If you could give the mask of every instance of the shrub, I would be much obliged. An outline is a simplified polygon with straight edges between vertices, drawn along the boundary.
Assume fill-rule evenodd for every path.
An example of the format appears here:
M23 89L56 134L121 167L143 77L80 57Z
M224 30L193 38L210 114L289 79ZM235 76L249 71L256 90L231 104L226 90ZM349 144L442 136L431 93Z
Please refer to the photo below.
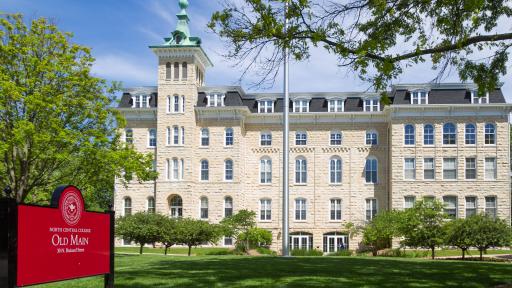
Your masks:
M237 248L246 249L242 251L246 251L254 247L258 247L267 246L271 245L272 241L272 233L269 231L261 228L253 227L246 232L240 233L237 239ZM247 248L247 242L250 245Z
M277 252L274 251L268 248L264 247L257 247L256 250L258 253L264 255L277 256Z
M229 250L225 249L227 250L217 250L206 252L205 255L234 255L236 254L235 250Z
M339 250L339 251L327 254L327 256L352 256L352 254L353 254L351 250Z
M310 250L302 249L294 249L291 251L291 255L294 256L323 256L323 252L315 249Z

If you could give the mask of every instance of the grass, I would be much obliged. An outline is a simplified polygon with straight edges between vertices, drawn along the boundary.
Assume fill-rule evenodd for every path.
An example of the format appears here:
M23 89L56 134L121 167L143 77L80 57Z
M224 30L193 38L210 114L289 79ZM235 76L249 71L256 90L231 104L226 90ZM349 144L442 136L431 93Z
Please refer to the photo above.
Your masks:
M224 254L231 250L227 248L192 248L191 254L198 256L213 255ZM172 247L168 249L168 254L183 255L188 255L188 247ZM139 254L139 247L116 247L115 250L116 253L134 253ZM154 248L144 247L143 252L145 254L164 254L165 250L164 248Z
M228 256L167 257L152 255L116 255L116 287L124 288L133 287L141 288L158 287L299 287L491 287L506 283L512 283L512 265L508 263L491 263L464 261L436 260L376 257L294 257L290 258L268 257ZM40 286L46 288L57 288L70 287L77 288L102 287L102 279L97 277Z

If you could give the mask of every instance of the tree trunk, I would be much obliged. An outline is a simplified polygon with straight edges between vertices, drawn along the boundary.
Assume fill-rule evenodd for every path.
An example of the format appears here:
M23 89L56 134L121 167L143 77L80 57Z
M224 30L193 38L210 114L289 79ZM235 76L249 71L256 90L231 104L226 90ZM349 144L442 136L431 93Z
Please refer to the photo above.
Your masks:
M431 255L432 259L435 259L435 247L431 247L432 254Z
M188 251L188 256L191 256L191 247L193 246L189 245L188 248L189 248Z
M480 256L480 261L483 261L483 249L481 248L479 248Z
M168 249L169 248L166 244L165 246L165 250L164 254L167 255Z
M143 248L144 244L142 243L141 242L139 254L142 255L143 253Z
M462 249L462 260L465 260L465 255L466 249Z

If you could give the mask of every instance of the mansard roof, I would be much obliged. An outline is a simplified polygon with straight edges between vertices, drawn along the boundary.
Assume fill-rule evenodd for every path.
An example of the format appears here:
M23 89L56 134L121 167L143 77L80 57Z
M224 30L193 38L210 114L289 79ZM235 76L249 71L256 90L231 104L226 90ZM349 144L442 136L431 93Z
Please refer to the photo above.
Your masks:
M151 108L156 108L158 103L157 90L158 92L157 86L142 86L140 87L136 87L124 89L119 103L118 108L129 108L133 107L133 97L141 95L147 95L151 97L149 103Z

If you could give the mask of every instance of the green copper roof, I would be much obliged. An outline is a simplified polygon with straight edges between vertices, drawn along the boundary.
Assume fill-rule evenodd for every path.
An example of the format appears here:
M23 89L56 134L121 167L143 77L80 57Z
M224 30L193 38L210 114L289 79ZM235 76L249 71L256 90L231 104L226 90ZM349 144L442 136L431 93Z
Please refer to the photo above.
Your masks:
M150 46L150 48L176 47L199 47L201 43L201 39L198 37L191 37L189 27L188 25L190 20L186 10L189 4L187 0L179 0L179 6L181 10L177 15L178 20L176 28L169 37L164 38L164 44Z

